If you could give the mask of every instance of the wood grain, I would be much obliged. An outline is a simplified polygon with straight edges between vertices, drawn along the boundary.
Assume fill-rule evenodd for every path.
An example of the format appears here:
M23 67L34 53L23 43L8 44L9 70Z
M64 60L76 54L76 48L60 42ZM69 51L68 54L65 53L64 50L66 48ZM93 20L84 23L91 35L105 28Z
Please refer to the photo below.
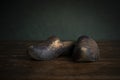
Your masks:
M106 80L120 80L120 41L99 41L97 42L100 48L100 55L101 57L99 61L97 62L83 62L77 63L72 61L71 56L61 56L53 60L47 61L36 61L31 59L27 54L27 47L32 44L38 44L42 41L0 41L0 80L101 80L99 79Z

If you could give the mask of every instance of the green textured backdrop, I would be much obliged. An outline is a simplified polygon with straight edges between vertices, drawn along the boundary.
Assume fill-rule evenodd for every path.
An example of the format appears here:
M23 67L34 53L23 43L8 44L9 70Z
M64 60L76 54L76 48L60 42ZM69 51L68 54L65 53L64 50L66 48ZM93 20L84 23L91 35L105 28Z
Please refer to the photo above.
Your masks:
M55 35L60 37L63 40L76 40L79 36L84 35L88 35L92 37L97 40L120 40L120 6L119 2L116 0L68 0L23 0L25 1L18 0L20 1L14 0L16 1L5 1L0 3L1 5L1 13L0 36L0 40L41 40L45 39L51 35Z

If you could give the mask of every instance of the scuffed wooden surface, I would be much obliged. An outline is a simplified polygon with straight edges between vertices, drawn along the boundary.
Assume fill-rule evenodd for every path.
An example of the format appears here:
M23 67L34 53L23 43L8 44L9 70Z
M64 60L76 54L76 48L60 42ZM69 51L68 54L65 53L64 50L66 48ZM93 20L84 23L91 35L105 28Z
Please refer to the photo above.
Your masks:
M0 41L0 80L96 80L100 79L107 80L120 80L120 41L99 41L97 42L100 48L100 53L101 57L99 61L97 62L86 63L80 62L82 63L76 63L71 60L71 57L61 56L56 59L49 61L37 61L30 59L26 52L27 47L32 44L36 44L40 42L41 41Z

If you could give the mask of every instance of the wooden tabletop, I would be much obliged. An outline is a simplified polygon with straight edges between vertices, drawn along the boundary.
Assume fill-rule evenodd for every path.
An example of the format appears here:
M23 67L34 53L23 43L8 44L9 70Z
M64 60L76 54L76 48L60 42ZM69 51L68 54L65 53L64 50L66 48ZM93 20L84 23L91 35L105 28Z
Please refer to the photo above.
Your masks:
M99 41L97 42L100 48L100 55L101 57L99 61L95 62L81 62L79 63L73 62L70 56L61 56L53 60L47 61L37 61L33 60L28 56L26 51L28 46L32 44L36 44L40 42L41 41L0 41L0 80L96 80L100 79L105 80L120 80L120 41Z

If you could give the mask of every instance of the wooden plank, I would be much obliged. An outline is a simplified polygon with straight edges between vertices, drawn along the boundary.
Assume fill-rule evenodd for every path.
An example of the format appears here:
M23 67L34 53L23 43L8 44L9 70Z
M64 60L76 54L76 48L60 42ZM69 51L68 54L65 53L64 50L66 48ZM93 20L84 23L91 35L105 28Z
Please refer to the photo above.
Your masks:
M119 41L115 42L115 41L102 42L98 42L98 44L100 48L101 58L99 61L95 62L89 62L91 63L85 62L81 62L79 63L73 62L71 56L61 56L53 60L47 61L37 61L33 60L28 56L26 52L28 45L32 44L36 44L40 42L32 41L17 41L13 42L9 41L5 42L6 41L2 41L1 43L0 41L0 80L39 80L64 80L68 79L69 80L101 80L99 79L106 80L120 80L120 43Z

